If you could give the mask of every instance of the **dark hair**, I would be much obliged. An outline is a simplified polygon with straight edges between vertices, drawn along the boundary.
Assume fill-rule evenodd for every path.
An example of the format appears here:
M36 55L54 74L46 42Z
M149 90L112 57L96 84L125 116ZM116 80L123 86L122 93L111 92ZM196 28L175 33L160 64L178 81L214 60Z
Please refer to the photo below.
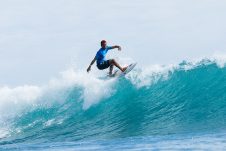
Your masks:
M106 40L102 40L101 43L101 47L105 42L106 44Z

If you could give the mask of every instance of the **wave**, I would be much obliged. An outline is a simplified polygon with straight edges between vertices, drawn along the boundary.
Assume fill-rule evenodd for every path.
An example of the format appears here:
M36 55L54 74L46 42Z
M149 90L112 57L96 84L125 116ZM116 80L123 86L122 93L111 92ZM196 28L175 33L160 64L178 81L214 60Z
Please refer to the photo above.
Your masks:
M120 138L134 136L164 135L182 133L192 133L198 131L224 130L226 123L226 71L225 62L214 59L205 59L195 62L188 62L184 61L177 65L170 65L164 66L156 65L144 68L138 67L125 78L115 79L106 79L97 77L93 74L87 74L82 71L71 69L61 73L61 77L51 80L46 86L29 86L27 85L13 88L5 87L0 88L0 144L14 143L31 140L38 141L56 141L69 140L67 141L90 139L101 139Z

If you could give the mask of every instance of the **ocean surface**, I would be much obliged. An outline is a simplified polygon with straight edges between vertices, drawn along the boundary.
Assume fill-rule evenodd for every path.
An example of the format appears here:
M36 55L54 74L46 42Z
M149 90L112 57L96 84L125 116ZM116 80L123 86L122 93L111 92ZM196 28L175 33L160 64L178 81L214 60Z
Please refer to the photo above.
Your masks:
M226 72L225 61L220 59L202 59L200 60L191 62L185 61L175 65L152 65L142 68L139 65L125 77L121 78L113 78L109 79L104 76L95 76L95 73L88 74L84 71L73 69L69 69L63 72L57 77L50 80L47 84L40 86L30 85L26 85L14 87L4 86L0 87L0 150L61 150L65 151L70 150L113 150L226 150Z

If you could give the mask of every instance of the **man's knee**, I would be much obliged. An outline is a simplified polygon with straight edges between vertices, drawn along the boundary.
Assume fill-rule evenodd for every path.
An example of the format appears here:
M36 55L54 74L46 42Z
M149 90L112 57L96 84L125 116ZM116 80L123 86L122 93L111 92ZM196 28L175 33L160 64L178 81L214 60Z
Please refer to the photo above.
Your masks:
M111 59L109 60L110 64L114 64L115 63L115 59Z

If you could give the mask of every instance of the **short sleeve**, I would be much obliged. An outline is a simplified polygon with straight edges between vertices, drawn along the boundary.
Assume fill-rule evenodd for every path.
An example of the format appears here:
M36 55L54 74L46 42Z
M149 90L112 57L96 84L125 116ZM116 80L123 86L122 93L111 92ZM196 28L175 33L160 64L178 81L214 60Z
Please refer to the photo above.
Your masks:
M114 48L112 46L108 46L107 49L109 50Z

